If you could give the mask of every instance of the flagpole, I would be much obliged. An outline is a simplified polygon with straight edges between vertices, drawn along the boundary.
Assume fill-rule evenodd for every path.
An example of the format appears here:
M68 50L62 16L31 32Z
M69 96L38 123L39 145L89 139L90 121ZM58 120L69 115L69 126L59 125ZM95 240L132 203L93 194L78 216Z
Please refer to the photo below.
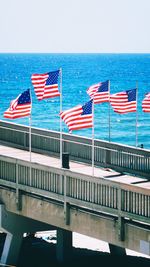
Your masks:
M31 158L31 127L32 121L31 114L30 112L29 121L29 145L30 159L30 163L32 159ZM32 109L32 100L31 91L29 88L31 102L31 111Z
M60 166L62 169L62 120L60 116ZM62 111L62 68L60 68L60 115Z
M31 161L31 114L29 117L29 145L30 159L30 163Z
M32 122L31 113L30 111L29 122L29 146L30 160L30 164L32 160L31 155L31 144L32 146L31 141L31 126ZM30 175L29 173L30 183L30 187L32 185L31 182L31 163L30 165L30 169L29 167ZM31 102L31 111L32 109L32 100L31 89L29 89Z
M94 100L93 98L92 107L92 125L93 123L92 128L92 176L94 176Z
M110 141L110 79L109 82L108 88L109 94L109 119L108 117L109 123L109 143Z
M136 148L138 145L138 109L137 105L138 101L137 102L138 98L138 81L136 81Z

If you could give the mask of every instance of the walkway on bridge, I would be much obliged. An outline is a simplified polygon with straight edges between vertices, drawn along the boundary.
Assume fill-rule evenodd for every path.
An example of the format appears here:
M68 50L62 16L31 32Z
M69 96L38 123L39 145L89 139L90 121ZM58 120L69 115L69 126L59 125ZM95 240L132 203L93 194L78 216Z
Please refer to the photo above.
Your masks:
M23 150L10 147L6 146L0 145L0 153L1 155L23 160L30 161L31 158L32 163L37 163L51 167L54 167L61 168L61 163L59 158L54 157L50 156L46 156L42 154L31 152ZM125 174L117 172L111 169L96 167L95 165L94 170L94 177L99 177L120 183L129 184L136 184L138 187L150 189L150 182L146 179L135 176L129 174ZM91 177L93 172L92 168L92 165L77 162L73 161L70 161L69 164L70 170L74 172L91 175Z
M150 211L149 207L150 193L150 180L128 173L117 172L110 168L94 166L94 173L92 165L80 162L70 160L69 164L70 170L60 168L62 163L60 158L45 155L15 148L4 145L0 145L1 167L1 200L3 204L1 206L1 228L8 232L6 242L7 254L4 248L2 262L11 261L13 254L11 251L18 249L21 243L22 233L27 232L37 232L40 223L40 229L45 229L43 225L54 226L58 229L58 254L62 259L66 256L65 251L71 250L72 238L72 232L76 232L108 242L112 250L118 250L124 253L124 249L127 248L150 255L149 230L149 219ZM21 220L24 220L20 231ZM16 242L16 232L18 237ZM12 236L14 241L10 241ZM33 225L34 229L30 230ZM7 242L10 243L8 248ZM25 227L30 226L28 229Z

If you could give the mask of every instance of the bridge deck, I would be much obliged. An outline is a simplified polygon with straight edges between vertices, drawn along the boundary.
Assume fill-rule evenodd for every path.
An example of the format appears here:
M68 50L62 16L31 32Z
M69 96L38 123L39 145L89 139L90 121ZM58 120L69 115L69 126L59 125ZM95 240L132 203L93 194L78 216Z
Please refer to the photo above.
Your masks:
M111 169L106 168L94 167L94 175L95 177L99 177L120 183L129 184L136 184L136 186L144 188L150 189L150 182L146 179L135 176L130 175L117 172ZM12 157L12 158L30 161L30 152L28 151L23 150L10 147L1 145L0 146L1 155ZM55 167L60 168L60 159L55 157L50 156L46 156L42 154L32 152L31 155L31 160L33 163L37 163L51 167ZM92 175L92 166L88 164L76 162L75 161L71 161L69 162L70 170L72 171L84 174Z

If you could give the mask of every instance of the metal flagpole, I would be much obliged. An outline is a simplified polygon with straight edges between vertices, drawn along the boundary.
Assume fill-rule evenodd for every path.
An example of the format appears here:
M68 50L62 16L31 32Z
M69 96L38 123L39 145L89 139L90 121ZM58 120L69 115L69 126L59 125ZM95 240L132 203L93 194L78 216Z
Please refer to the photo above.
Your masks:
M137 105L138 101L137 102L138 98L138 83L136 80L136 148L138 145L138 109Z
M31 161L31 125L32 123L31 114L30 112L29 121L29 145L30 159L30 163ZM31 91L29 88L31 102L31 111L32 109L32 100Z
M29 173L30 183L30 187L31 185L31 160L32 162L31 153L31 144L32 146L31 141L31 125L32 123L31 114L30 112L29 121L29 146L30 160L30 170L29 168L30 174ZM31 103L31 111L32 109L32 100L31 91L29 88Z
M92 125L93 123L92 128L92 176L94 176L94 100L93 98L92 107L92 123L93 121Z
M109 143L110 141L110 80L109 79L108 84L109 98L109 116L108 121L109 119Z
M30 163L32 159L31 158L31 127L32 119L31 121L31 116L30 114L29 121L29 145L30 159Z
M60 166L62 169L62 120L60 116ZM60 115L62 111L62 68L60 68Z

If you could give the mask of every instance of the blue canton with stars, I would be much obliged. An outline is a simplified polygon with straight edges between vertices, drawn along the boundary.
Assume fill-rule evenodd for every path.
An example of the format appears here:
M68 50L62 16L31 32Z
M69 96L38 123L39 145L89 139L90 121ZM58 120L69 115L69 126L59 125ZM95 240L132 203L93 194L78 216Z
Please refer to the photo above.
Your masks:
M92 106L93 100L91 100L89 101L82 106L83 111L81 115L85 115L92 114Z
M46 85L49 85L58 84L58 80L59 74L60 71L58 69L57 71L49 72L48 74L49 76L46 81Z
M132 89L127 91L126 91L128 98L128 102L135 101L136 101L136 89Z
M98 92L107 92L108 90L109 81L107 80L106 82L102 82L98 89Z
M18 99L18 104L24 104L32 102L31 101L30 94L30 90L29 89L27 90L21 94L19 98Z

